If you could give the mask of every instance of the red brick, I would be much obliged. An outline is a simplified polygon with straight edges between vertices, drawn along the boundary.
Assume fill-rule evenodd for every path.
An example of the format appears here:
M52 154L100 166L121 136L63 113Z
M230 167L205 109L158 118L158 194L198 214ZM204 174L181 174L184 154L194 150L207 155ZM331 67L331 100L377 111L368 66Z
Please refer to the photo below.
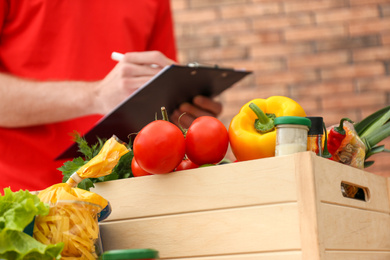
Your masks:
M174 13L174 19L175 23L185 24L188 23L200 23L216 21L218 17L218 16L215 10L205 9L192 9L188 10L178 11Z
M238 59L243 59L247 56L247 52L245 48L241 47L226 47L222 48L218 47L216 48L210 48L200 49L194 57L197 61L201 63L204 62L220 62L221 60Z
M315 1L311 0L301 0L297 1L284 1L285 9L286 13L296 12L313 11L325 9L335 8L340 7L347 6L347 5L346 1L340 0L319 0Z
M327 10L328 11L320 12L320 11L315 14L316 22L319 23L324 23L344 21L351 21L359 19L359 20L367 18L379 17L379 12L377 7L375 6L362 6L364 7L347 8Z
M379 105L372 106L362 109L360 109L360 116L357 121L361 121L362 120L368 116L383 108L387 106L387 103L386 105L380 104L381 105L377 104ZM389 139L390 141L390 138L388 138Z
M238 19L236 20L223 21L213 22L215 23L197 24L192 26L193 30L193 33L197 35L199 37L205 37L205 36L209 37L209 35L221 35L221 31L224 34L230 34L245 31L249 31L250 27L250 26L249 22L245 19Z
M380 33L384 31L390 32L390 18L387 18L383 19L377 19L365 20L351 23L348 27L350 35L354 36L359 35L365 35L375 33Z
M236 61L224 62L222 64L227 67L233 67L237 69L245 69L249 71L259 72L263 72L278 71L285 69L285 62L281 59L255 59L251 60L240 60Z
M390 33L382 33L381 36L381 41L383 45L390 45Z
M275 0L249 0L249 2L254 3L262 3L271 2L275 2ZM278 2L282 2L283 1L277 0Z
M285 39L287 42L294 41L302 41L317 40L326 39L343 36L347 35L346 28L342 25L330 25L328 26L313 26L301 27L293 28L285 30Z
M292 44L271 44L256 46L251 46L250 52L250 56L255 58L262 57L268 57L279 56L283 57L287 55L295 54L299 54L310 53L314 51L313 48L312 44L308 43L294 43Z
M381 104L386 105L386 96L380 93L370 92L366 93L361 93L345 95L336 95L331 98L322 99L322 106L325 111L328 109L353 109L357 107L362 108L376 105Z
M253 99L260 98L267 98L271 96L277 95L281 95L288 96L288 86L281 84L277 84L275 85L269 85L255 86L243 88L237 88L229 89L229 92L226 91L222 94L224 102L231 103L240 103L241 106Z
M312 54L308 55L292 56L287 58L287 66L292 69L297 68L304 68L325 67L335 65L344 64L348 63L350 55L347 51L339 51L335 52L328 52Z
M297 102L304 110L307 115L311 114L313 110L314 111L318 111L320 107L319 104L318 100L311 98L305 98L307 97L299 98L295 98L290 96L290 98L291 98Z
M386 60L390 59L390 49L387 45L382 47L371 48L363 49L359 49L353 50L353 60L356 61L369 61L382 60Z
M350 37L344 37L328 39L315 42L316 50L321 52L326 51L340 50L349 49L362 48L381 45L380 41L377 36L378 35L367 35L369 36L362 35L364 36L359 36L348 38Z
M281 16L269 16L261 18L257 18L253 19L253 29L256 30L271 30L282 29L294 26L302 25L306 25L313 24L313 19L311 14L307 14L303 13L305 14Z
M379 6L380 10L380 12L383 17L390 16L390 4L389 2L385 4Z
M360 113L354 108L348 109L342 108L344 109L336 108L334 109L322 109L318 115L323 117L324 122L327 127L330 127L339 123L341 118L347 117L355 121L356 121L357 115Z
M257 74L256 77L256 81L258 85L271 84L289 84L301 82L312 82L316 80L318 80L318 76L316 72L313 70L298 70L298 71L276 72L278 73Z
M246 4L247 2L247 0L212 0L214 1L206 0L188 0L190 7L193 8L205 7L208 8L213 7L217 7L222 5L241 4Z
M327 121L336 123L344 116L359 119L364 115L390 104L389 74L390 64L386 51L382 49L390 46L390 27L388 22L390 15L390 0L213 0L172 0L174 15L179 21L175 20L175 33L177 40L179 61L183 62L198 61L208 63L224 65L237 68L243 67L253 69L253 73L222 94L220 98L224 105L223 118L227 124L243 104L254 97L266 97L272 95L285 95L301 101L307 113L323 116ZM349 52L351 61L354 54L355 64L342 65L346 56L334 54ZM323 102L337 98L339 103L333 103L334 107L323 107ZM387 165L377 164L379 168L390 167L390 159ZM224 97L225 93L231 95L229 103ZM332 27L336 28L336 33L326 30ZM286 13L272 13L283 9ZM350 108L344 108L348 101ZM318 24L314 27L315 16ZM189 15L190 20L186 18L185 14ZM377 18L378 10L381 16ZM273 15L264 15L268 12Z
M265 44L270 43L279 43L281 40L281 36L279 32L270 31L268 32L246 32L233 35L223 35L219 38L219 42L221 46L243 45L248 46L253 46Z
M230 5L226 6L224 5L220 7L221 18L224 19L238 18L243 17L254 16L258 16L270 14L277 14L282 12L281 8L279 4L274 2L269 2L271 3L256 4L234 5Z
M213 47L218 45L218 40L214 37L179 37L176 41L178 49L182 50L198 48Z
M350 0L350 5L353 6L360 5L375 4L388 3L388 0Z
M174 27L174 31L175 35L177 41L181 39L182 38L186 38L190 37L194 35L194 30L193 30L191 25L187 24L176 23Z
M358 90L362 92L369 91L383 91L389 93L390 93L390 76L386 76L388 77L382 77L378 78L378 77L366 79L359 79L357 80L357 84Z
M321 82L309 84L293 86L291 88L291 95L294 97L301 97L322 98L326 98L329 96L340 95L344 95L349 93L353 93L355 90L354 85L352 80L343 80L341 81L333 81Z
M171 4L171 8L173 13L176 13L174 12L178 11L188 8L188 4L186 0L170 0Z
M378 62L374 62L376 63L354 64L356 65L340 66L331 68L321 69L321 77L326 80L331 79L336 79L357 78L362 77L379 76L385 74L385 69L383 64Z

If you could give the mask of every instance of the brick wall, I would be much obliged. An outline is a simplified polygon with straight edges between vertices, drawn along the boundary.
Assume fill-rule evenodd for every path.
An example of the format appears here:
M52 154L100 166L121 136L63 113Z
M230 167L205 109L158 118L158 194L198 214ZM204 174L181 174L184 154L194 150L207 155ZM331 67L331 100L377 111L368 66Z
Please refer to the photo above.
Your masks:
M185 63L193 61L237 68L246 68L254 73L219 96L225 107L221 119L227 125L242 105L254 98L266 98L273 95L284 95L292 98L301 104L309 116L323 116L327 125L336 124L343 116L358 121L377 109L390 105L390 0L171 0L174 14L175 28L180 62ZM366 170L380 174L390 174L390 153L374 156L376 163ZM390 136L385 142L390 149Z

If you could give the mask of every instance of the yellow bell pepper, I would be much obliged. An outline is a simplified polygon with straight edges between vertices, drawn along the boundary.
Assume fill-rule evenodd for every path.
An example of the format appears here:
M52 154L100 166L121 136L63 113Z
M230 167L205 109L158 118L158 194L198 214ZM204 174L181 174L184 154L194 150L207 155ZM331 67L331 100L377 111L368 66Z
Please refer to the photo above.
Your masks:
M266 99L255 99L247 103L241 108L239 112L232 120L229 127L229 138L232 151L238 161L243 161L275 156L276 133L272 117L289 116L306 116L304 109L295 101L290 98L282 96L272 96ZM263 126L268 124L269 129L262 133L255 129L255 121ZM258 112L255 113L253 109ZM260 110L256 109L257 106Z

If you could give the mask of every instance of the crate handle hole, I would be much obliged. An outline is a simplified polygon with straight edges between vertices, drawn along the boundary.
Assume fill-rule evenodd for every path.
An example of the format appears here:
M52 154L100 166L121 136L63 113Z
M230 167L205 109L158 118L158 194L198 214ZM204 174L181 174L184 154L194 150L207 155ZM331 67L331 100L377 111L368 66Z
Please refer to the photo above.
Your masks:
M352 199L354 199L362 201L368 201L370 196L369 189L366 187L359 186L351 183L341 181L341 192L343 196L344 197Z

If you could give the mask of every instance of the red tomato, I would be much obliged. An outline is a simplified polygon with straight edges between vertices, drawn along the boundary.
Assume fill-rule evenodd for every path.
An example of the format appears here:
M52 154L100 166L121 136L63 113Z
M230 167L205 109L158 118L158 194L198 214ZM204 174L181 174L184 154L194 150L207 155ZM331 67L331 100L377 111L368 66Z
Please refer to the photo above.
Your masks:
M186 170L189 169L197 168L200 166L194 163L190 160L188 159L184 159L179 165L176 169L176 171Z
M144 170L140 167L136 161L135 157L133 157L131 164L131 169L134 177L139 177L141 176L154 175Z
M208 116L202 116L195 119L188 129L186 136L186 154L189 159L195 163L199 165L208 164L214 164L219 162L223 159L226 154L228 148L229 142L228 132L227 129L221 121L214 117Z
M155 174L160 174L172 172L181 162L183 160L185 153L185 140L182 131L175 124L162 120L156 120L145 126L137 135L133 144L134 157L137 157L137 162L141 168L150 173Z

